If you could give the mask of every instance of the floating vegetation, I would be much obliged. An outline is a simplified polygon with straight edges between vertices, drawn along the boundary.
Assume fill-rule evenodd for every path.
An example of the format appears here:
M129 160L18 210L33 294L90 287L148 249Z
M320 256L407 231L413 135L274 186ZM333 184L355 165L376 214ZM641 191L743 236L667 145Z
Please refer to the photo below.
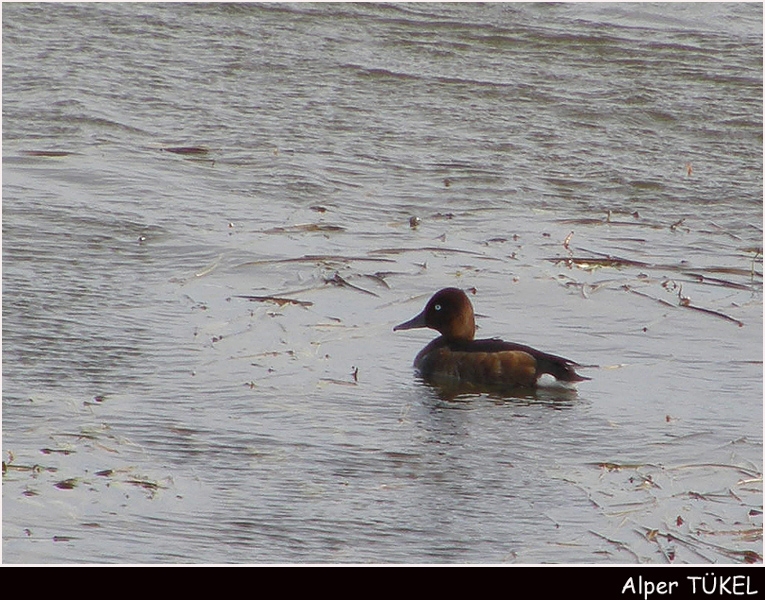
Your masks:
M648 285L661 281L661 287L671 292L677 292L677 302L671 302L635 288L634 282L614 279L593 284L577 281L573 278L567 278L564 285L578 288L584 298L588 298L587 294L602 288L612 289L621 289L669 307L684 308L723 319L742 327L744 322L721 311L694 304L688 295L683 294L683 283L690 283L729 289L755 292L761 289L762 273L756 270L755 265L757 258L761 256L760 247L753 248L754 256L750 268L719 266L698 267L690 271L688 261L682 260L675 264L660 264L626 258L583 248L576 248L580 252L585 252L593 256L574 255L570 245L574 232L570 232L562 243L569 256L550 257L543 259L557 265L565 265L570 271L575 268L590 272L603 268L622 270L636 268L642 270L636 275L642 284ZM680 276L672 279L665 276L661 278L652 278L646 273L649 269L675 273ZM686 220L681 218L669 227L675 231ZM743 281L732 281L733 277L747 278ZM724 274L732 277L727 278L711 275Z
M648 263L615 257L599 258L560 257L559 257L554 258L546 258L545 260L558 264L563 263L566 267L571 268L575 266L584 270L593 270L597 268L608 267L614 268L635 267L646 267L650 266Z
M372 296L379 297L379 295L373 292L352 284L345 279L337 272L330 278L325 278L323 282L343 287L348 287Z
M763 559L761 552L762 532L762 475L751 468L734 464L696 463L672 466L604 461L589 464L599 471L593 476L582 472L582 487L593 505L618 524L619 533L608 535L592 530L592 534L610 544L618 551L627 552L636 563L654 561L653 554L666 563L714 563L723 560L744 563L760 563ZM754 488L746 488L737 477L740 472L759 485ZM687 489L690 482L701 489ZM565 479L571 480L570 472Z
M209 150L208 148L201 146L180 146L176 147L167 147L161 148L162 151L169 152L174 154L185 155L204 155L208 154Z
M27 151L22 151L21 154L29 156L42 157L63 157L68 156L73 154L72 152L64 151L42 150L29 150Z
M641 227L658 230L665 229L668 225L645 221L619 221L611 220L610 215L605 218L583 218L561 219L556 222L571 225L583 225L588 226L601 225L616 226Z
M670 224L656 222L647 220L641 217L637 210L629 214L634 220L613 220L612 210L608 210L603 218L588 217L565 219L558 219L557 222L565 224L588 225L588 226L597 225L642 227L659 230L668 228L672 231L678 231L688 218L684 217ZM691 231L686 226L681 231Z
M2 472L5 476L9 471L30 472L36 475L37 474L45 472L55 473L58 469L55 467L46 467L38 464L30 465L22 465L14 463L15 457L12 452L9 451L9 458L7 462L5 461L2 462Z
M157 490L164 489L165 486L161 485L159 482L145 478L127 478L124 482L131 485L137 486L149 491L153 495Z
M680 299L676 305L663 299L652 296L651 295L633 288L626 284L622 286L624 290L642 297L650 299L666 306L687 308L693 310L703 313L708 314L727 320L736 324L740 327L744 326L743 322L730 316L718 311L697 306L690 304L690 298L681 295L681 289L678 294Z
M363 276L371 279L377 282L384 287L390 289L390 287L385 278L391 274L390 272L382 273L384 272L377 272L372 274L363 274Z
M727 280L711 277L699 273L685 272L682 274L693 279L698 283L712 285L716 285L733 289L747 290L751 290L751 285L740 284Z
M240 268L245 267L271 264L294 263L315 263L320 266L335 263L340 263L347 264L351 262L363 261L372 262L382 262L391 263L396 261L392 259L375 257L361 256L325 255L306 255L299 257L271 259L266 259L246 262L238 265Z
M645 464L635 463L625 463L603 462L599 462L597 463L591 463L596 466L607 471L620 471L624 469L629 469L634 470L646 466Z
M194 273L194 278L200 278L210 274L217 268L221 260L220 255L212 264L200 271Z
M312 306L313 302L290 298L271 296L238 295L233 296L233 297L246 299L250 301L259 302L270 302L278 304L279 306L290 305L296 305L306 307Z
M745 326L743 322L718 311L713 310L688 304L680 304L684 307L693 310L708 314L719 317L734 323L741 327Z
M77 486L79 482L79 478L67 478L69 479L62 480L54 484L55 487L59 489L69 490L73 489Z
M420 247L409 248L405 247L389 248L383 248L369 251L370 254L388 254L395 255L413 252L435 252L449 254L462 254L474 256L487 260L503 260L499 258L490 256L480 252L456 248L432 246Z
M306 232L330 232L330 233L346 231L346 228L338 225L319 223L308 223L289 226L269 228L261 233L274 234L305 233Z
M320 381L333 384L345 386L354 386L358 385L356 381L346 381L338 379L332 378L321 378Z

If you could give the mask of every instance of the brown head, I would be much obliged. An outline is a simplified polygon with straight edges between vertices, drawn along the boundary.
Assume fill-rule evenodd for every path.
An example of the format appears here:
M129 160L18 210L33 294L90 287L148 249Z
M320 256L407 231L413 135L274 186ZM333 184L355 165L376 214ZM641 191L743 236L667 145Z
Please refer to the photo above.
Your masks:
M460 340L469 341L473 339L475 334L475 321L473 307L467 296L462 290L455 288L445 288L436 293L428 302L423 311L411 320L394 327L394 331L418 328L430 328L439 332L448 340Z

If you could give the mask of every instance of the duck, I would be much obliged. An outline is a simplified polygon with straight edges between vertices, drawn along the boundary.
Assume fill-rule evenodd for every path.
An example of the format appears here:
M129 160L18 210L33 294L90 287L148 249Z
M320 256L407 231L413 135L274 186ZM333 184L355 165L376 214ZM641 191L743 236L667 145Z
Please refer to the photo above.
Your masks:
M497 388L536 388L542 376L546 374L565 386L591 379L577 373L574 368L582 366L572 360L537 350L528 346L495 338L474 340L476 330L473 306L466 293L461 289L449 287L437 292L430 298L422 312L411 319L394 327L393 332L427 327L442 334L424 347L417 355L413 365L424 381L434 384Z

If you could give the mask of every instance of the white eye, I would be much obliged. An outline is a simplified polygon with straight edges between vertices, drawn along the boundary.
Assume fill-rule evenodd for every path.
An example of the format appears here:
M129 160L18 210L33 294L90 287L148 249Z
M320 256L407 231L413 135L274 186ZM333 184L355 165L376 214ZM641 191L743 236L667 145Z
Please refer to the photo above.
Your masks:
M436 311L440 311L442 307L440 304L436 304L434 307L434 308Z

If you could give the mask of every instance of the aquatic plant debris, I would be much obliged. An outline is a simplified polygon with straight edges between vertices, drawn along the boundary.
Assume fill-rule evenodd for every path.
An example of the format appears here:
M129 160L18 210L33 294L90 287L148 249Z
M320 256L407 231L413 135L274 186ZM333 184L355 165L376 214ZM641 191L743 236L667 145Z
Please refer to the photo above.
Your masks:
M373 292L352 284L345 279L336 271L333 276L329 278L324 279L325 283L332 284L343 287L348 287L359 291L372 296L379 297L379 295Z
M206 147L198 146L180 146L178 147L165 147L161 149L163 151L181 155L205 155L210 151Z
M690 304L690 299L681 297L680 301L676 304L671 303L664 299L654 297L644 292L635 289L626 284L622 286L624 290L642 297L650 299L666 306L686 308L698 311L703 313L708 314L727 320L736 324L740 327L744 326L743 322L721 312L697 306Z
M74 153L66 151L42 150L29 150L27 151L22 151L21 153L28 156L43 157L49 157L51 158L68 156Z
M262 233L273 234L278 234L312 232L342 232L346 230L346 228L339 225L320 223L306 223L304 224L300 224L288 226L281 226L275 227L262 231Z
M241 295L236 295L233 297L246 299L250 301L265 302L272 302L282 306L290 304L306 307L312 306L313 302L290 298L271 296Z
M660 264L618 256L585 248L576 248L580 252L585 252L594 256L575 255L569 245L574 232L570 232L562 243L569 256L548 257L543 260L559 265L564 265L570 270L576 268L589 272L604 268L610 268L618 270L637 268L641 270L636 276L642 285L660 282L661 287L670 292L677 294L677 302L673 303L635 288L635 282L613 279L592 284L577 281L573 278L568 278L564 285L577 287L586 299L590 293L602 288L611 289L621 289L672 308L684 308L726 320L740 327L745 326L742 321L731 316L722 311L702 306L692 302L691 297L683 293L683 283L691 283L699 285L756 292L761 291L761 283L762 273L755 268L755 262L760 253L760 248L753 249L756 253L751 265L748 269L726 266L689 267L688 261L682 260L675 264ZM732 276L746 277L749 281L733 281L729 278L724 278L711 275L722 273ZM648 275L649 270L675 273L679 275L652 277Z
M657 551L664 563L689 562L715 563L724 560L746 564L762 562L762 475L754 466L705 462L670 465L627 463L603 461L588 464L594 472L575 474L568 471L564 477L568 482L578 478L577 486L584 491L595 508L611 519L618 532L589 530L591 534L608 543L615 549L617 558L623 552L639 563ZM688 490L688 480L702 487ZM603 550L603 554L611 554L610 550Z
M345 264L358 261L378 262L395 263L395 260L387 258L360 256L326 255L306 255L299 257L264 259L244 262L238 265L239 268L271 264L294 263L314 263L318 264L341 263Z

